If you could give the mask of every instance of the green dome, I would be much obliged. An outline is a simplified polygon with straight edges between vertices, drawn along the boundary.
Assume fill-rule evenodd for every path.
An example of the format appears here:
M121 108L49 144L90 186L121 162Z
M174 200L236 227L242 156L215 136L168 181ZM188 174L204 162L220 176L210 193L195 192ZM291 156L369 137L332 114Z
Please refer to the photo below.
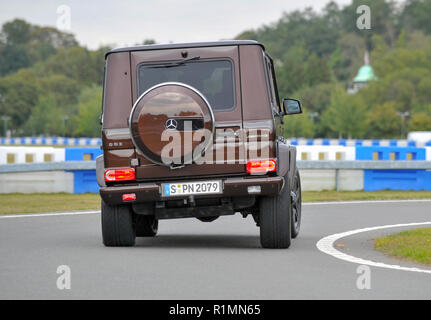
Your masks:
M372 67L369 65L363 65L359 70L356 76L353 81L354 82L366 82L377 79L376 78L376 76L374 74Z

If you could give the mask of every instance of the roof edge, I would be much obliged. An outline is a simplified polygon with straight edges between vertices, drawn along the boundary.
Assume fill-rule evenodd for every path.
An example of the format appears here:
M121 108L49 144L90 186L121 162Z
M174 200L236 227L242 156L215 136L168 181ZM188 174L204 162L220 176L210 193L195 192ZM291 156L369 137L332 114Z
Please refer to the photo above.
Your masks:
M248 45L260 45L265 52L265 48L263 44L257 41L253 40L220 40L222 41L202 42L181 43L165 44L156 44L136 46L124 47L113 49L105 53L105 60L109 54L113 53L124 52L138 51L161 50L174 49L189 48L208 47L225 46Z

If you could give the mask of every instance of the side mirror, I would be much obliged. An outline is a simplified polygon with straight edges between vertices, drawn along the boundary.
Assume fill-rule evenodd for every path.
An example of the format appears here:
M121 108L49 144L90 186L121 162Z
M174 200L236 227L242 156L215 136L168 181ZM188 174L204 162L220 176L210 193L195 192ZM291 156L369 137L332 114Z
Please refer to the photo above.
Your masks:
M295 99L286 98L284 99L283 100L283 111L284 115L298 114L302 113L302 107L300 101Z

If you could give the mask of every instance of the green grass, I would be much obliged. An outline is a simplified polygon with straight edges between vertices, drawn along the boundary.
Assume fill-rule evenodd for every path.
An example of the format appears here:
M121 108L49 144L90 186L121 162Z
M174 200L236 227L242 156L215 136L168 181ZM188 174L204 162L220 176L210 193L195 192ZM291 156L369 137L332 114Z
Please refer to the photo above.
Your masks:
M431 266L431 228L419 228L375 239L374 242L376 249L384 253L397 258Z
M382 191L367 192L363 191L339 191L341 192L333 191L303 191L303 201L306 202L333 201L364 200L392 200L401 199L405 200L412 199L431 199L431 192L427 191L397 191L386 190Z
M0 214L29 213L64 211L95 209L100 209L100 198L99 194L75 194L58 193L54 194L0 194Z
M0 194L0 214L29 213L82 210L89 210L100 209L100 198L99 194L74 194L59 193L55 194ZM348 191L339 192L333 191L305 191L303 194L303 202L335 201L358 200L379 200L402 199L431 199L431 192L416 191L380 191L376 192Z

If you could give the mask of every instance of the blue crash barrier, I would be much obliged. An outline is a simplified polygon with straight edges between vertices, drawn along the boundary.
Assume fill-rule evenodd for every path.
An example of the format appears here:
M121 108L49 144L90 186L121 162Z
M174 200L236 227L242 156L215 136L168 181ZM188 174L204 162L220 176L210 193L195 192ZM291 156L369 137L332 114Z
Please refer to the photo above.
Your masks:
M389 146L396 147L420 147L431 146L431 141L425 142L419 142L407 140L397 140L393 139L389 140L377 140L355 139L316 139L294 138L290 138L292 139L287 139L287 143L294 145L305 145L312 146L310 145L323 146L335 145L344 146L378 146L385 147Z
M99 191L99 187L97 183L96 170L73 170L74 178L74 193L85 193L87 192L96 193ZM65 161L95 161L97 157L104 152L99 148L89 148L69 147L65 149Z
M377 140L367 142L368 146L363 145L366 140L339 140L335 141L328 139L320 139L319 144L312 144L317 141L310 139L303 141L296 139L289 142L303 148L308 148L314 145L318 148L329 148L329 146L347 146L351 149L353 148L355 152L351 159L362 160L407 160L418 161L422 160L431 161L431 146L421 147L407 146L403 147L397 146L400 140L386 140L387 146L381 146L377 145ZM408 170L364 170L364 190L369 191L382 190L386 189L391 190L431 190L431 171L410 169ZM73 170L74 180L74 193L98 192L98 187L95 170ZM99 147L64 147L64 161L96 161L97 156L103 153ZM25 138L25 143L40 144L48 144L47 138ZM12 142L23 143L23 138L11 138L13 139L0 138L0 143ZM67 139L59 138L53 138L51 142L68 143ZM5 160L6 158L6 153L12 153L12 151L3 151ZM62 161L55 158L48 161ZM315 157L316 161L329 159L322 159ZM90 138L84 143L91 143ZM307 150L308 153L316 150ZM36 157L35 160L36 161L41 157ZM353 142L358 145L352 145ZM56 148L57 151L62 148ZM350 160L346 158L341 160ZM70 143L77 142L75 140ZM6 165L6 160L3 161Z
M364 191L391 190L417 190L415 191L424 190L431 191L431 172L426 170L364 170Z
M397 147L389 146L385 147L379 146L356 146L356 160L426 160L426 148L406 147Z
M0 145L24 145L22 146L31 145L50 145L54 146L59 145L84 146L100 146L102 142L100 138L78 138L56 137L19 137L13 138L15 137L10 138L0 137Z
M364 191L390 190L431 190L431 172L424 170L364 170ZM388 147L374 146L356 146L356 160L426 160L426 148L386 146Z
M66 148L65 149L65 160L68 161L95 161L98 155L99 156L103 151L99 148L89 148L85 147L81 148L77 147L68 147Z
M77 171L72 171L74 175L74 192L75 194L86 193L98 193L99 191L99 187L97 183L96 170L75 170Z

